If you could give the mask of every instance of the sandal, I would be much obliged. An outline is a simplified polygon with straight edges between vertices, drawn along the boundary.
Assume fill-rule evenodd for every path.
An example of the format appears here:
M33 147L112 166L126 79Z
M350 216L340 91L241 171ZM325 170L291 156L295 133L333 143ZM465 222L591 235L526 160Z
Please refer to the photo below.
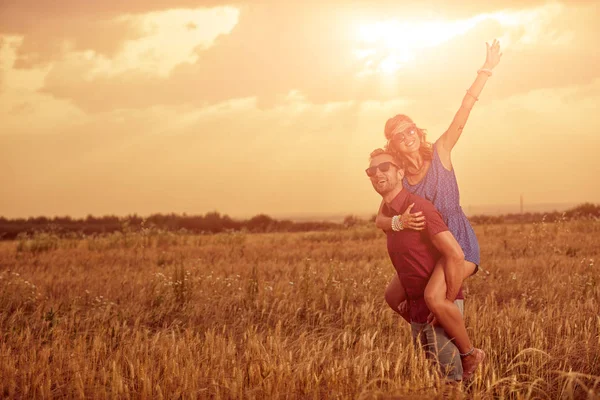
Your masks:
M474 347L466 353L460 355L462 360L463 366L463 380L467 380L471 379L478 366L484 361L485 357L485 352L482 350ZM469 365L465 366L464 358L469 357L467 356L472 356L472 362L470 359Z

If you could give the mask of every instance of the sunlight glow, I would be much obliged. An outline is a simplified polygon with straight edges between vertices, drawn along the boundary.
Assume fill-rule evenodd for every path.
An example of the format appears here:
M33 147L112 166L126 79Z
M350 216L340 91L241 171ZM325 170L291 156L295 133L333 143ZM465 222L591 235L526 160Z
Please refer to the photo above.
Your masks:
M476 25L483 17L477 17L466 20L456 21L401 22L394 20L366 23L359 26L357 32L357 38L361 47L354 52L358 58L367 61L377 60L374 67L369 69L371 73L377 72L387 74L395 73L404 65L414 59L416 54L420 49L438 46L458 35L465 33Z
M541 40L553 45L567 45L571 43L574 36L572 32L557 32L550 28L552 21L564 11L565 5L551 3L539 7L518 11L508 10L478 15L469 19L457 20L402 21L395 19L365 22L360 23L355 29L358 46L354 52L356 58L364 63L364 69L360 75L377 74L391 75L413 61L421 50L439 46L458 36L466 33L480 23L487 20L495 21L503 27L504 35L499 38L504 50L510 45L526 46L537 45Z

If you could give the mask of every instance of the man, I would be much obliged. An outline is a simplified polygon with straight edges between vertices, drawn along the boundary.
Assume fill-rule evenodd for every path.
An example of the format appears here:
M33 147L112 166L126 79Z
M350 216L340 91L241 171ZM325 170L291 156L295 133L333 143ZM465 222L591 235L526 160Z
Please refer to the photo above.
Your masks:
M459 351L441 326L433 326L427 322L430 313L424 298L425 289L436 264L441 256L450 261L447 268L460 268L464 256L460 247L444 222L440 214L430 202L403 189L402 180L404 172L393 155L380 148L371 153L371 160L367 173L375 190L383 197L385 204L383 212L391 216L401 214L410 204L414 203L413 212L421 211L425 217L426 225L423 231L409 230L391 231L387 233L387 245L389 255L407 296L408 310L402 310L403 317L410 323L415 346L419 341L425 345L428 357L436 359L442 372L450 380L462 380L463 369ZM463 296L461 288L456 297L455 304L463 314ZM457 260L456 264L451 262Z

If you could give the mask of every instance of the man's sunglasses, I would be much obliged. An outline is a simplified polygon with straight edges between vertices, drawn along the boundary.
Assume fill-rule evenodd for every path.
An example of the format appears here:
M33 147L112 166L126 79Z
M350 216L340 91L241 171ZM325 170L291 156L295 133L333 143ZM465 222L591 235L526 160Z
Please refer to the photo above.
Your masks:
M398 133L397 133L392 136L392 140L401 142L405 140L406 137L411 137L415 135L416 133L416 128L412 127L402 132Z
M388 161L389 162L385 162L378 164L378 165L367 168L365 171L368 177L372 177L376 175L377 169L378 169L383 172L387 172L392 164L394 167L399 168L396 164L393 163Z

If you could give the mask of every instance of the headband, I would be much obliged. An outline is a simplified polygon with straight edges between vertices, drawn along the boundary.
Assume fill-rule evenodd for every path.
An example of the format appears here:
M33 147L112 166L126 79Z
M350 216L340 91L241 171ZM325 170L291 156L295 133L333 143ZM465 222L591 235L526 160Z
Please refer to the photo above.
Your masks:
M392 132L396 132L397 133L402 132L411 127L413 127L416 125L412 122L408 121L401 121Z

